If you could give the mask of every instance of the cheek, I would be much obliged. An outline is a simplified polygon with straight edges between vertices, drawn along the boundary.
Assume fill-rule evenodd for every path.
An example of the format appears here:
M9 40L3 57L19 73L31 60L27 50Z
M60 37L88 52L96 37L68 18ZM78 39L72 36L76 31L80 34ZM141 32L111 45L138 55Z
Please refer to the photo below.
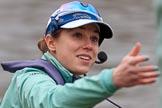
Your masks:
M98 52L98 47L96 47L95 49L94 47L93 54L94 58L93 56L94 60L94 62L97 58Z
M63 66L66 66L71 63L73 59L74 59L78 49L79 49L79 46L75 44L66 42L65 43L58 45L57 44L56 51L56 55L55 56Z
M62 53L64 53L66 55L70 56L72 54L74 55L76 51L77 52L78 51L80 47L79 46L79 45L72 42L67 42L69 43L62 43L65 45L61 45L63 46L59 48L62 49ZM69 53L70 55L68 55Z

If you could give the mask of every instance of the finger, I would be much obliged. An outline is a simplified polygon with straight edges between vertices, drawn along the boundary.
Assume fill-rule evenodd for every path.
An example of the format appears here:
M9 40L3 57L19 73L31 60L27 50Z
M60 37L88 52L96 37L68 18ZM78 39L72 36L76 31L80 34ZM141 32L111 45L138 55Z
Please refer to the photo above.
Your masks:
M139 66L139 69L138 67L137 71L142 72L146 72L159 71L159 70L158 66Z
M139 42L135 44L135 45L129 53L128 56L137 56L140 51L141 47L141 44Z
M139 84L144 84L142 85L151 84L155 82L156 82L156 78L154 77L152 78L148 78L139 80Z
M152 71L151 71L151 67L149 67L150 69L150 71L148 71L148 68L143 69L148 72L139 72L138 76L139 78L138 77L139 81L138 79L139 84L150 84L156 81L156 78L159 77L159 73L155 71L158 71L159 70L157 66L153 68L152 67Z
M149 78L158 77L159 75L159 73L157 71L159 70L158 66L144 66L141 68L140 68L139 72L140 70L139 74L140 78L146 78L144 79Z
M145 79L154 78L158 77L158 73L156 72L148 72L146 73L141 73L138 75L140 79Z
M129 60L129 63L133 65L138 64L142 62L148 61L149 59L149 57L147 56L142 55L138 56L132 57L133 58Z

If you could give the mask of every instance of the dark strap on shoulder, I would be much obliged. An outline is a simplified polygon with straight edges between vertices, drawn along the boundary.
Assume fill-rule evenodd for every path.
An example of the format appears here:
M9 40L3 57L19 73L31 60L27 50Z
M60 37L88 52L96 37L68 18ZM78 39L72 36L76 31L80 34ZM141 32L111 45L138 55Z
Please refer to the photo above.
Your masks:
M6 71L12 72L13 73L17 71L18 70L20 70L26 67L37 68L42 70L48 74L52 79L56 81L57 84L64 85L64 83L65 83L63 78L56 68L52 64L47 61L40 58L41 59L29 60L21 61L17 61L1 62L1 64L2 68Z

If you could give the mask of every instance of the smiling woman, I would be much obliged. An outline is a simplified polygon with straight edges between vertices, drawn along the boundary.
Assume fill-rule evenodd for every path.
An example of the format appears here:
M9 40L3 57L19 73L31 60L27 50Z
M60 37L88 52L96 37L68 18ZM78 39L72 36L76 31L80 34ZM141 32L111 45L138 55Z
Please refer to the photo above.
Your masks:
M47 26L44 37L38 42L39 49L43 52L43 56L39 59L26 61L22 61L2 63L3 68L8 71L15 72L14 76L10 85L4 96L1 106L3 108L58 108L90 108L94 106L112 95L120 88L125 87L132 87L132 86L149 84L154 83L158 74L154 71L158 71L158 67L154 65L140 66L139 64L148 60L148 57L143 55L138 55L140 51L141 45L139 42L133 48L128 55L125 56L121 62L116 68L110 69L104 69L97 75L90 77L85 76L81 78L81 76L86 74L92 67L96 60L99 48L102 43L104 39L110 39L113 34L110 25L104 22L96 9L89 3L86 7L81 3L77 1L62 4L59 9L54 12L50 17Z
M99 37L99 33L95 31L98 31L96 24L89 24L78 28L63 30L62 31L59 36L59 38L54 38L54 36L48 35L46 36L45 40L49 49L49 51L60 63L74 74L76 75L80 75L85 74L89 71L96 59L98 48Z

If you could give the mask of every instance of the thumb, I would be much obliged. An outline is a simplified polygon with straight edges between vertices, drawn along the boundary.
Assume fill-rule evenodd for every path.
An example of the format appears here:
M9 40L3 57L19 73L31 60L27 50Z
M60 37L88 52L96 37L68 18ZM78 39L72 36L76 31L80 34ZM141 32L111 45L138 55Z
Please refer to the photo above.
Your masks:
M139 53L141 49L141 43L138 42L138 44L137 42L129 53L128 56L137 56Z

